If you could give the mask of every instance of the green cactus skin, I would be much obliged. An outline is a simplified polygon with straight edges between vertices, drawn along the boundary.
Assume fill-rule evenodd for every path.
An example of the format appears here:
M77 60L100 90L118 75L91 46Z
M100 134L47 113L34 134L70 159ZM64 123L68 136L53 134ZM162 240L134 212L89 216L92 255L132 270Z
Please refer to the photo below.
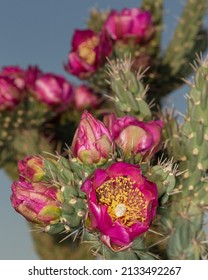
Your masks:
M169 259L199 259L204 258L207 248L205 235L203 231L203 216L208 204L208 190L206 170L208 169L208 121L207 117L208 101L208 57L203 61L201 61L196 72L194 82L187 97L188 105L187 113L185 121L180 130L180 139L175 139L175 150L178 150L178 154L180 158L179 170L185 172L177 178L177 189L181 192L172 198L169 214L167 212L167 220L170 225L170 236L167 247L167 254Z
M191 60L193 58L193 48L196 53L195 44L197 40L198 42L197 35L201 29L203 16L206 12L207 6L207 1L203 0L188 0L185 6L182 14L180 18L171 41L165 52L163 59L163 65L169 65L171 74L176 75L174 74L180 73L180 75L184 77L186 73L181 73L181 68L185 63L186 65L191 61L187 60L188 56L192 54ZM206 36L204 39L206 40Z
M141 81L143 77L143 73L138 73L137 76L131 71L132 62L130 58L124 58L126 59L121 59L114 62L110 62L109 71L108 69L109 74L111 87L115 95L113 99L115 106L118 111L118 114L122 115L125 114L129 114L133 115L137 117L141 120L151 120L152 114L148 104L146 103L145 98L147 88L145 89Z
M161 45L161 39L163 27L163 0L158 0L154 1L148 0L143 0L141 7L143 9L151 12L155 29L155 33L154 38L150 41L149 46L149 47L151 50L151 54L154 59L160 57L161 48L160 43Z
M155 73L155 78L149 81L150 87L154 92L154 96L159 104L162 97L181 86L184 82L181 78L187 78L193 71L190 65L194 59L196 53L200 53L205 51L207 47L208 43L207 38L207 32L202 26L203 18L207 11L207 0L187 0L184 9L176 27L175 31L170 43L165 51L161 56L161 62L159 63Z

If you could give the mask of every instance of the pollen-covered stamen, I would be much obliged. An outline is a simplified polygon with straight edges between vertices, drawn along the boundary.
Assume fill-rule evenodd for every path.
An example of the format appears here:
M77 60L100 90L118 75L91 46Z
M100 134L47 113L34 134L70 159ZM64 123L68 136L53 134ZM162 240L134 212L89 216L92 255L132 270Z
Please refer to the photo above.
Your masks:
M85 41L79 45L78 50L79 56L88 64L92 65L95 62L96 54L94 50L96 46L97 47L99 43L99 38L97 36L93 36L93 37Z
M135 182L128 177L124 177L120 176L119 177L113 178L107 181L96 189L97 198L99 205L104 205L108 207L108 212L114 222L119 221L122 225L130 226L134 223L142 222L146 222L147 212L148 203L143 193L139 189Z

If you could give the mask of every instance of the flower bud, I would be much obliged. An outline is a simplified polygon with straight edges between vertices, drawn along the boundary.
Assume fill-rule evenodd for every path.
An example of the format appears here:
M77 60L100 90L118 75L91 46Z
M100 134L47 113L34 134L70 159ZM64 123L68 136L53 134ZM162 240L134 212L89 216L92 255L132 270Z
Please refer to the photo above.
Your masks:
M76 131L72 144L72 151L75 157L76 157L82 162L86 164L103 164L109 158L111 153L112 153L114 148L112 138L109 133L109 132L105 126L102 122L96 119L88 112L83 112L80 123Z
M21 160L18 161L18 171L21 179L26 180L32 182L37 182L41 180L45 173L44 170L44 164L42 158L39 156L32 156L34 157L27 156L25 159Z
M32 183L25 181L16 181L12 184L11 189L12 189L11 202L14 209L22 215L29 221L33 223L45 225L57 223L60 218L62 212L61 208L61 204L63 201L63 196L61 191L57 188L53 186L49 186L44 183Z
M18 89L11 78L7 77L0 76L0 111L3 110L9 109L10 110L14 109L20 101L21 99L21 93L22 93L20 89Z
M115 114L110 114L112 115L104 117L104 121L110 132L114 140L118 147L122 149L127 156L129 156L133 153L135 155L139 153L144 156L148 154L152 155L159 150L162 138L162 132L163 122L159 120L156 121L144 122L139 121L138 119L132 116L128 116L116 118Z
M84 85L79 85L81 86L76 87L75 91L74 100L75 105L76 109L81 110L92 108L96 108L97 107L99 103L99 99L98 95L95 94L93 90L88 87Z
M61 76L56 75L54 74L48 73L42 75L35 80L34 84L33 91L36 98L50 106L55 106L59 108L61 110L65 108L73 98L73 86L66 79Z
M151 15L148 11L143 11L138 8L134 8L128 9L126 8L119 12L115 10L112 10L107 19L104 25L104 29L109 35L113 40L117 40L128 41L129 39L133 39L138 43L147 41L152 35L154 31Z
M1 72L0 75L5 77L9 77L11 79L18 89L23 90L25 87L25 77L26 79L25 71L21 68L17 66L6 66L4 67L3 67Z

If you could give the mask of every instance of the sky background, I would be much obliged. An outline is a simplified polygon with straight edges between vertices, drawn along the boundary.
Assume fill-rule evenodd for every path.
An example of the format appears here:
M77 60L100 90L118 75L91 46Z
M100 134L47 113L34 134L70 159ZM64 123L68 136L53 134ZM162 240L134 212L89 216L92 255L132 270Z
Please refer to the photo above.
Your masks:
M98 1L87 0L83 1L79 0L75 1L63 0L59 1L51 0L0 0L0 67L7 65L18 65L26 69L28 65L37 65L45 72L51 72L65 76L69 81L78 82L75 78L66 73L63 68L63 63L67 61L67 55L70 49L71 38L75 29L86 29L85 23L91 8L96 7L102 10L113 8L120 10L126 7L139 7L141 1L116 0L96 0ZM3 170L0 170L0 218L1 222L0 231L0 259L39 259L34 249L28 226L24 219L12 209L10 202L10 188L11 182ZM162 47L166 47L173 33L176 24L183 7L183 0L165 0L165 28L163 34ZM185 101L183 96L186 92L188 88L184 87L172 95L166 101L166 105L170 107L175 106L180 112L185 112Z

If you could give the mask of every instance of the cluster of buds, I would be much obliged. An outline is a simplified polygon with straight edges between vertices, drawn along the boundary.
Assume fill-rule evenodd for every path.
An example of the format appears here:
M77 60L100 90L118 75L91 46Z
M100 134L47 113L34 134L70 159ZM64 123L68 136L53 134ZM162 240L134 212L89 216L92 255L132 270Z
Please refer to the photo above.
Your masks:
M77 218L76 226L80 225L80 220L86 221L86 229L90 232L100 231L100 241L107 246L114 252L119 252L131 247L134 240L148 230L155 216L158 205L158 186L143 174L139 164L131 164L126 159L131 155L139 154L145 159L147 155L157 152L161 142L162 121L141 122L131 116L127 116L118 118L114 115L105 116L105 123L93 117L89 112L85 111L82 115L81 120L73 139L72 146L72 161L65 159L64 165L54 171L56 178L60 178L60 182L64 183L63 191L51 182L46 180L44 165L42 158L38 156L26 158L18 162L19 180L12 184L11 202L16 211L23 215L30 222L46 227L60 224L64 216L72 223L72 217ZM87 199L87 205L83 205L83 198L77 205L77 210L73 203L77 203L79 195L75 199L74 194L81 192ZM82 183L77 185L75 181L78 175L81 167L81 176L87 172L87 177L82 178ZM116 158L116 151L121 149L125 155L125 160ZM88 209L88 215L79 215L78 209ZM74 175L69 169L73 164ZM71 186L76 185L75 189L69 186L69 181ZM65 168L63 177L63 166ZM62 226L57 228L63 230Z
M99 105L100 101L100 97L89 87L85 85L76 86L66 80L63 76L51 73L43 73L38 67L34 66L29 66L28 69L24 70L22 68L15 66L6 66L8 67L3 67L0 73L0 111L5 110L11 110L15 109L18 104L26 97L31 96L36 100L41 103L53 108L56 108L57 111L61 111L65 110L69 106L74 107L78 110L82 110L86 109L95 108Z
M160 149L163 123L161 120L146 122L139 121L136 117L128 116L116 118L115 114L108 115L104 117L104 123L96 119L88 112L83 112L80 123L76 131L72 144L72 150L74 157L78 158L83 164L97 164L101 165L111 158L114 153L117 149L122 151L125 158L129 158L132 156L140 155L143 157L152 156Z
M111 57L116 50L120 44L125 46L130 44L134 46L138 54L138 48L147 43L152 37L155 31L152 20L151 14L147 11L143 11L138 8L133 8L131 9L124 9L120 12L112 9L102 26L100 32L96 32L90 29L82 30L76 30L72 39L72 47L68 56L68 62L65 66L65 70L72 74L77 76L80 78L87 78L97 71L106 61L106 56Z
M45 227L51 224L57 223L60 219L62 211L61 209L61 205L63 202L63 196L61 191L55 186L51 185L46 182L42 180L44 176L43 161L38 155L34 157L27 157L23 160L19 161L18 166L19 176L19 180L13 183L11 189L12 189L11 202L15 210L25 217L28 221L41 226Z

